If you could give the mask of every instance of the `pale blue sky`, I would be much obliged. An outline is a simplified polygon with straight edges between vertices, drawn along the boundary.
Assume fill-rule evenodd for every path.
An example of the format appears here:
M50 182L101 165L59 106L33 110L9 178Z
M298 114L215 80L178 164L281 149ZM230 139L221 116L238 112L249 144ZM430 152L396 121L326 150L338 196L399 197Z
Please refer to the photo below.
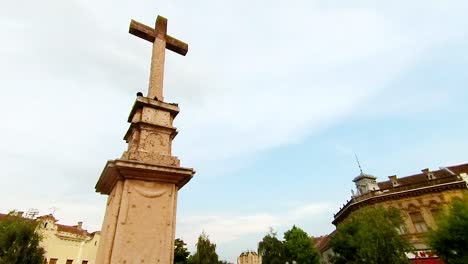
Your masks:
M44 215L55 205L60 223L71 224L82 220L90 230L100 229L106 198L94 192L94 186L106 161L120 156L125 147L122 138L128 126L126 119L137 91L146 92L151 51L150 44L127 33L130 18L151 25L158 13L169 18L168 33L187 42L191 49L186 57L171 54L167 56L165 83L166 101L179 103L181 111L175 123L180 132L174 143L174 152L184 165L198 170L195 178L181 190L179 198L177 235L187 241L192 251L197 236L204 229L216 244L221 258L233 261L243 250L256 249L256 244L272 225L281 234L295 223L311 235L322 235L331 232L333 213L350 198L351 180L359 173L353 154L358 154L365 171L385 180L390 175L406 176L427 168L431 169L468 162L467 148L468 18L466 1L332 1L214 1L134 1L48 0L37 2L20 0L1 2L0 22L4 27L0 49L0 110L4 113L1 131L0 156L2 188L0 195L0 210L38 208Z

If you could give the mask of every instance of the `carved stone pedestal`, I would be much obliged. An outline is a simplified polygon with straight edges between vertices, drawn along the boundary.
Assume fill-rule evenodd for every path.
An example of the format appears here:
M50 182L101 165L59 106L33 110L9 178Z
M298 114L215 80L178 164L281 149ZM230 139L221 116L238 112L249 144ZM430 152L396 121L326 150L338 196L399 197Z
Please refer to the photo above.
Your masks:
M172 126L175 117L179 111L178 106L138 96L129 117L130 127L124 138L128 144L128 149L120 159L108 161L96 185L96 191L109 196L103 225L96 263L100 264L115 263L161 263L166 264L173 263L173 257L176 219L177 191L190 180L195 172L189 168L182 168L178 159L171 155L171 144L178 131Z

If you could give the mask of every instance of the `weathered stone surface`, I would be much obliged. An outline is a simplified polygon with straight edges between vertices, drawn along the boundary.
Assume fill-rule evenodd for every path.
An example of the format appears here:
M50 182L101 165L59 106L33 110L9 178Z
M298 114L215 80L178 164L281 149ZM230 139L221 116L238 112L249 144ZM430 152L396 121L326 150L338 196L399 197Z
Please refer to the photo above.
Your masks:
M175 184L160 182L156 182L126 179L128 180L118 182L108 199L108 204L104 224L102 230L103 234L96 263L173 263L173 244L175 233L175 227L177 196L177 188Z
M180 167L180 162L178 158L172 155L172 141L177 134L177 129L172 124L179 111L177 104L169 104L162 101L164 62L166 48L184 55L187 51L188 45L167 35L167 19L158 16L155 30L132 20L129 32L153 43L153 52L148 97L138 96L128 118L130 126L124 137L128 145L128 149L122 154L121 158L108 161L96 185L96 191L109 196L103 224L101 237L96 264L123 263L127 264L136 263L173 263L173 257L176 215L177 193L194 175L194 169Z
M104 220L102 228L102 235L99 247L96 263L173 263L173 245L175 232L177 191L185 185L192 177L194 173L193 169L183 168L176 166L155 165L137 161L123 160L113 160L108 162L96 186L96 191L109 196Z
M154 29L147 26L136 21L132 20L130 24L129 33L153 43L153 50L152 55L150 77L149 81L148 98L156 98L159 100L163 101L163 81L164 73L165 51L166 48L181 55L185 56L188 51L188 44L181 41L168 35L167 34L167 19L158 15Z

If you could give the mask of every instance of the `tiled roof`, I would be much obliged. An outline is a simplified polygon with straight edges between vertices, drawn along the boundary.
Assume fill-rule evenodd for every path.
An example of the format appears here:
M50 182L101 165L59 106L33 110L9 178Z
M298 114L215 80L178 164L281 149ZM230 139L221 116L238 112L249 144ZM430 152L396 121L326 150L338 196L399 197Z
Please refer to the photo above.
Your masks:
M336 230L333 231L333 232L327 235L316 237L312 238L314 239L315 247L322 253L328 249L329 247L329 243Z
M322 248L326 245L329 240L330 240L328 236L322 236L318 237L314 237L314 240L316 248L320 250Z
M465 163L467 164L463 164L449 167L447 168L449 169L456 174L467 173L468 173L468 163Z
M428 182L427 175L424 173L417 174L400 178L397 178L398 186L406 186L416 184L423 184ZM430 171L434 175L436 179L445 179L449 180L455 177L446 170L440 169L442 170ZM464 164L458 165L448 167L448 169L456 174L459 174L464 172L468 172L468 163ZM389 180L386 181L378 182L378 187L379 185L380 190L391 189L393 188L393 183Z
M59 224L56 223L57 227L57 231L61 232L65 232L77 235L88 236L94 236L97 232L90 233L86 230L81 228L77 225L72 225L74 226ZM51 214L48 215L44 215L37 218L38 219L47 219L47 218L51 219L55 222L59 221Z
M82 229L77 226L71 226L59 224L55 224L57 225L57 231L62 232L72 233L73 234L85 236L90 236L91 234L87 232L87 230Z
M101 232L97 231L90 233L86 230L81 228L76 225L71 226L67 225L57 224L56 222L57 230L57 231L61 232L65 232L77 235L87 236L91 236L92 237ZM45 215L37 217L36 220L40 220L49 218L55 222L59 221L51 214L47 215ZM8 215L0 213L0 221Z

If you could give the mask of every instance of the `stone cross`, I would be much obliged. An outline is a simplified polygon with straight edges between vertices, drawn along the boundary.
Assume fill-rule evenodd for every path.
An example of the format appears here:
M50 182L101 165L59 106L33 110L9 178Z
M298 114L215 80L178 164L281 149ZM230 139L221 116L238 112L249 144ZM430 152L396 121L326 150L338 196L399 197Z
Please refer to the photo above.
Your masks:
M181 55L185 56L188 51L188 44L181 41L168 35L167 34L167 19L161 16L158 16L154 28L149 27L136 21L132 20L130 24L129 33L153 43L149 88L147 97L163 101L163 81L164 73L165 51L166 48Z

